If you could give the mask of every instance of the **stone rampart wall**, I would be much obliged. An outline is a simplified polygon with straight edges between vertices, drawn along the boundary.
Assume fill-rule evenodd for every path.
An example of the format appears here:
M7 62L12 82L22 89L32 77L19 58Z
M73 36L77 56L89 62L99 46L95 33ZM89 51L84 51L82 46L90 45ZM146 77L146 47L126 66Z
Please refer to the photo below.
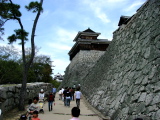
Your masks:
M111 120L133 120L134 118L141 117L145 120L149 119L154 120L160 120L160 111L159 107L160 101L160 54L160 0L148 0L137 12L126 25L120 26L114 33L112 42L105 53L96 63L89 71L86 75L76 79L77 81L81 81L82 89L81 89L83 93L92 106L93 106L103 114L110 117ZM73 79L67 80L69 81Z
M75 83L76 85L82 82L81 81L80 79L87 74L90 68L94 66L96 62L104 53L104 51L88 50L89 51L85 50L81 50L72 60L68 67L67 68L65 72L65 76L64 80L65 79L61 85L62 86L67 86L65 85L72 87Z
M0 85L0 95L1 101L4 101L0 103L0 108L2 111L4 113L16 107L17 107L19 100L19 95L21 87L21 85L19 84L17 85ZM27 86L27 92L26 103L27 103L29 99L33 99L33 97L38 96L38 94L42 88L46 94L50 91L52 90L52 84L48 83L44 83L42 82L40 83L28 83Z

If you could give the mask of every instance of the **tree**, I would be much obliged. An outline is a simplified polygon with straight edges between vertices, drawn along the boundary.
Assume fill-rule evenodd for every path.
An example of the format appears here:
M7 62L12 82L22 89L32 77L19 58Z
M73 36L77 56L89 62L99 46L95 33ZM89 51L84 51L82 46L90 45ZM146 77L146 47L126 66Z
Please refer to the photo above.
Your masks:
M22 69L23 61L20 54L19 55L20 51L17 49L12 45L13 46L0 46L0 84L6 84L11 83L11 84L15 83L16 84L20 84L22 80ZM52 62L50 57L45 55L38 55L38 48L36 48L35 51L35 56L28 73L27 82L48 82L52 81L52 76L51 78L52 72ZM30 48L26 48L26 60L29 60L31 55L30 56L31 50Z
M20 83L22 76L22 72L21 65L20 65L16 62L11 60L5 61L7 60L1 60L0 58L0 83L5 84L11 83L11 84L15 83L14 84Z
M15 46L0 46L0 84L13 83L19 83L19 80L22 80L19 78L22 78L21 72L22 70L21 71L21 66L18 61L19 61L20 56L18 51L16 51L18 50L13 47Z
M38 55L40 56L35 56L32 67L31 67L34 72L36 76L36 81L40 81L43 82L41 81L46 82L50 82L48 81L52 80L51 73L52 75L52 67L51 62L52 62L50 58L50 57L43 55Z
M19 57L19 52L13 45L11 46L0 46L0 59L8 61L9 60L15 61L15 62L19 60L20 56Z
M8 20L6 20L2 18L4 17L0 16L0 39L3 40L1 36L4 34L4 29L3 27L4 23ZM1 5L0 10L0 15L3 14L3 13L5 10L5 8L3 4L3 3L7 2L4 0L0 0L0 7Z
M22 47L22 51L23 69L23 76L22 85L20 93L19 104L18 106L19 110L24 110L25 102L26 90L27 78L29 69L33 61L33 59L35 55L35 47L34 40L37 23L41 12L42 12L43 9L42 8L43 0L40 0L40 2L32 2L27 6L24 7L29 11L33 11L31 12L36 13L36 16L33 25L31 35L31 56L29 60L26 60L25 49L25 42L28 40L27 35L28 37L28 32L25 31L23 25L21 21L21 15L22 15L20 11L19 10L20 6L16 4L13 3L12 0L1 0L0 6L0 15L3 21L4 21L3 24L7 21L10 20L14 20L18 21L19 26L20 24L20 29L17 29L13 31L16 32L12 35L8 37L9 42L11 43L15 42L19 39L20 40L20 44Z

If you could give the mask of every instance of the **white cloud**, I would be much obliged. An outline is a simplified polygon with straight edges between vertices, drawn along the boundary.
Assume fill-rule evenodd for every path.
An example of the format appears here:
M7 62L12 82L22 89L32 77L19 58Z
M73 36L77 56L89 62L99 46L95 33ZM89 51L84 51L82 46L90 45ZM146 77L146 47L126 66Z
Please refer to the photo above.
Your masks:
M131 5L127 8L124 9L125 12L129 12L134 10L140 6L144 3L144 0L142 1L138 1L140 0L136 1Z
M107 6L107 5L106 1L102 0L95 1L89 0L85 0L84 3L85 4L89 6L94 13L96 17L100 19L101 21L105 23L109 23L110 21L107 16L105 12L104 13L102 9Z
M58 37L58 39L57 37L58 41L66 42L64 41L68 40L66 41L71 41L72 43L72 41L76 35L77 33L75 31L67 30L62 28L58 28L57 31L56 35L57 33Z
M97 8L95 11L96 14L98 18L100 18L102 22L107 23L111 22L110 21L107 17L107 15L103 12L102 12L100 8Z
M58 73L58 72L62 74L64 74L65 69L63 68L66 68L69 64L70 62L68 60L62 59L54 59L53 65L54 63L55 66L53 71L55 75L56 74Z

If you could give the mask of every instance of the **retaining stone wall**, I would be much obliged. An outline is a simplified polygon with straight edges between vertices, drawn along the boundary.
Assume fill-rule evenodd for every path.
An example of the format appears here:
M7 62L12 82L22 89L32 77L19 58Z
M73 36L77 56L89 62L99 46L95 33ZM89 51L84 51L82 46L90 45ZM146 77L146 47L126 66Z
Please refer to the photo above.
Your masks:
M4 113L16 107L17 107L19 100L19 95L21 87L21 84L17 84L19 85L0 85L0 97L3 102L0 103L0 108L2 111ZM38 96L38 94L42 88L46 94L50 91L52 90L52 84L48 83L38 82L36 83L28 83L27 86L27 92L26 103L27 103L29 99L33 99L33 97Z
M94 66L96 62L104 53L104 51L88 50L80 50L80 52L76 54L77 55L73 58L71 62L67 68L65 72L65 76L64 80L65 79L62 83L60 87L64 86L68 85L67 86L71 87L75 84L76 85L80 83L81 85L81 81L80 79L87 74L90 68Z
M159 108L160 100L160 51L160 0L148 0L137 12L126 25L120 26L114 33L112 42L105 53L89 71L89 72L80 78L76 78L77 81L81 81L82 89L81 89L83 93L91 104L93 106L98 110L105 115L110 117L111 120L133 120L134 118L141 117L145 120L151 119L152 120L160 120L160 106Z

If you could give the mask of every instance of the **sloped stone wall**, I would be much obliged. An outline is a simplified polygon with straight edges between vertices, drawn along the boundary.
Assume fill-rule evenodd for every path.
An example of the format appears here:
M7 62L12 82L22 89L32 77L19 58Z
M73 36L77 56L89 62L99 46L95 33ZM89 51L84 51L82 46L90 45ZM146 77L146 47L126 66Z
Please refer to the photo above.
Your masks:
M143 6L142 6L132 18L127 25L122 26L114 32L113 40L104 56L100 59L98 63L92 69L93 72L84 78L85 82L83 85L84 87L84 93L87 97L90 103L104 114L111 117L111 120L132 120L138 116L147 116L153 120L159 120L160 118L159 112L160 94L160 89L159 85L160 75L159 76L160 70L160 0L150 0ZM96 74L94 73L97 71L101 71ZM89 85L85 84L87 83L92 83Z
M64 80L61 85L60 87L68 85L66 86L71 87L75 84L76 85L77 85L82 83L81 78L87 74L90 68L94 66L96 62L104 53L104 51L90 50L86 51L88 50L81 50L72 60L68 67L67 68L65 72L65 76Z
M92 106L94 106L98 110L105 115L110 117L111 120L133 120L134 118L141 117L145 120L149 119L154 120L160 120L160 111L159 107L160 103L160 0L148 0L137 12L126 25L121 26L114 32L113 36L113 40L105 53L89 71L86 75L76 79L81 81L82 89L81 89L83 93Z
M3 114L8 111L16 107L17 107L19 100L19 95L21 87L21 84L17 84L19 85L0 85L0 100L1 98L0 109L2 110ZM38 94L42 88L46 94L50 91L52 90L52 84L48 83L38 82L36 83L28 83L27 86L27 90L26 103L27 103L29 99L33 99L33 97L38 96Z

